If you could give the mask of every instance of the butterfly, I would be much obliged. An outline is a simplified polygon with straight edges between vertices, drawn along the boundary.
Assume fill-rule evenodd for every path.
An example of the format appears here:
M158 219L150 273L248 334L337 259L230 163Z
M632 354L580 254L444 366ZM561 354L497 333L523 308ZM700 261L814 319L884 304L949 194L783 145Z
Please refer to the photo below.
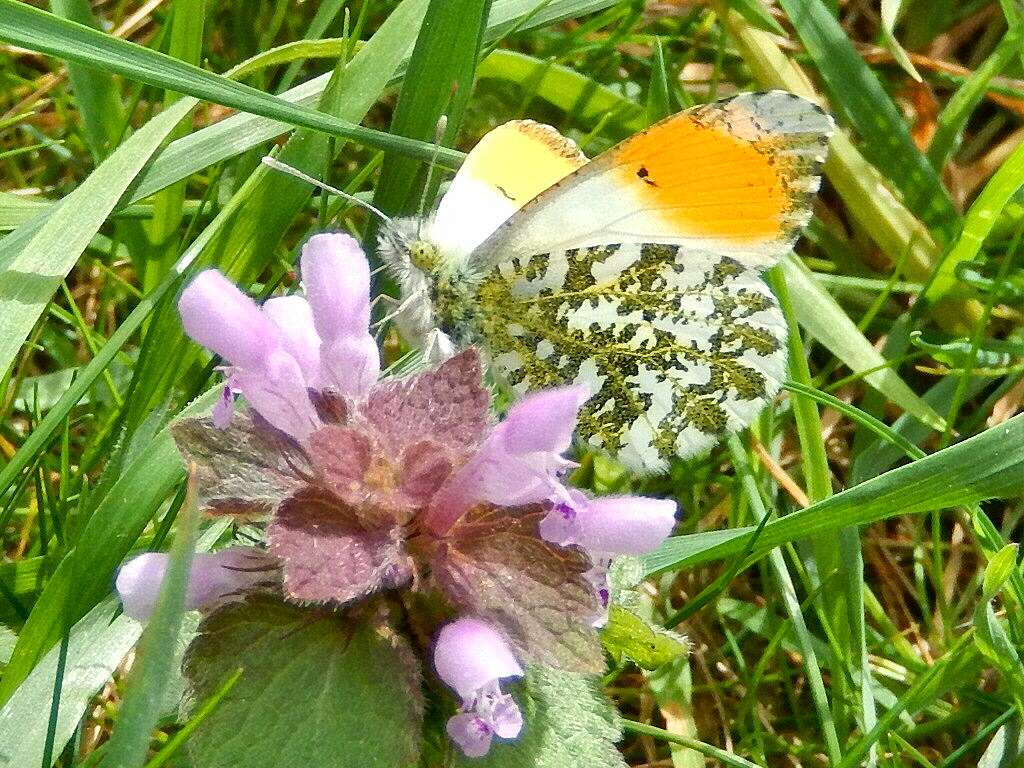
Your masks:
M395 320L404 337L437 358L472 344L482 348L496 376L516 394L563 384L584 385L592 394L579 415L580 438L639 472L661 472L673 457L691 457L712 447L725 434L747 427L778 390L786 368L786 326L779 304L760 274L790 251L810 217L833 121L821 108L787 91L748 93L687 109L649 127L589 161L576 144L549 126L519 119L493 129L470 151L432 215L396 220L382 229L378 251L401 287L402 300Z

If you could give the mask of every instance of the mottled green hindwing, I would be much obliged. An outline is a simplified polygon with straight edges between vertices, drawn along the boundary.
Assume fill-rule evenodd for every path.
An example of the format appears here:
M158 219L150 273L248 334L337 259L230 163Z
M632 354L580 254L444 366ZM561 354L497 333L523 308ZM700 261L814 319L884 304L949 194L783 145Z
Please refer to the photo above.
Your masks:
M488 350L493 366L517 393L570 383L586 385L594 394L581 413L578 430L583 439L637 469L660 470L675 456L688 457L711 448L723 434L746 427L778 389L785 370L785 322L776 300L757 272L728 257L661 244L614 244L552 252L503 262L481 278L472 297L474 333Z

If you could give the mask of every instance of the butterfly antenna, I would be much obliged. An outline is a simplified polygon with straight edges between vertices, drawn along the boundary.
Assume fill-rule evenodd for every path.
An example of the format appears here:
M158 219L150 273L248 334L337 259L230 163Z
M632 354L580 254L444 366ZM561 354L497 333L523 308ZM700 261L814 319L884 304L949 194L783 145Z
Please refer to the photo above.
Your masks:
M427 173L418 208L417 227L417 238L421 239L421 230L426 211L427 196L430 189L437 164L437 160L448 125L448 118L446 114L442 114L437 121L434 138L434 150L427 169Z
M362 200L356 196L329 185L309 175L270 156L264 156L261 162L273 169L304 181L324 191L342 198L367 210L382 220L392 231L395 227L393 219L372 204Z

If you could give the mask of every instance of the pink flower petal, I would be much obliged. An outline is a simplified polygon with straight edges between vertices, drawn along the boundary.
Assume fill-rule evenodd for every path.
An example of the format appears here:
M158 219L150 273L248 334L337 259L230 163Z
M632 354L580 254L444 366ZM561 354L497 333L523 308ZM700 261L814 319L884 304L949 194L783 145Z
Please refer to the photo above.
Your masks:
M270 424L298 440L303 440L311 434L320 423L308 392L301 368L294 358L282 349L269 355L262 370L236 369L232 375L232 381L245 396L252 408Z
M369 326L370 312L369 302L370 270L365 255L353 237L339 233L316 234L303 246L301 258L301 272L306 295L312 308L317 331L324 343L345 336L366 334Z
M185 610L209 610L226 601L237 598L267 579L267 572L275 567L274 561L263 551L250 547L229 547L216 553L201 553L194 555L185 597ZM170 557L164 553L149 552L139 555L123 565L116 578L116 588L126 615L144 622L150 617L156 604Z
M321 374L318 382L319 386L333 389L346 396L361 396L366 394L377 380L380 373L380 356L376 341L370 334L365 332L349 336L341 336L325 344L321 349Z
M492 719L495 736L505 739L515 739L520 733L523 726L523 719L521 711L511 696L505 695L500 697L494 706L492 713Z
M260 368L269 353L280 347L279 333L276 327L251 298L244 294L217 270L210 269L199 273L185 289L178 301L178 307L186 334L200 344L216 353L234 365L245 368Z
M487 754L490 748L494 733L490 725L474 713L470 712L463 712L455 715L448 720L446 730L449 736L461 750L466 757L475 758L482 757Z
M510 409L505 419L498 428L510 453L519 454L542 452L561 454L569 449L579 410L592 395L587 388L580 386L568 386L541 391L523 398Z
M479 689L500 678L523 676L523 671L503 637L487 623L473 618L462 618L444 626L438 634L434 651L434 665L439 677L465 701L471 701Z
M271 298L263 304L263 311L273 321L280 331L285 350L297 361L302 370L307 383L313 382L320 373L320 339L315 329L311 307L305 298L295 295Z
M159 591L167 568L168 554L148 552L137 556L123 565L118 573L115 584L125 615L140 621L146 621L152 613L159 595Z
M671 500L631 496L593 498L576 505L574 519L564 527L565 517L561 504L556 506L541 525L542 536L562 545L575 544L591 552L618 554L644 554L655 550L671 533L675 524L676 503ZM548 534L559 535L561 542L548 538Z

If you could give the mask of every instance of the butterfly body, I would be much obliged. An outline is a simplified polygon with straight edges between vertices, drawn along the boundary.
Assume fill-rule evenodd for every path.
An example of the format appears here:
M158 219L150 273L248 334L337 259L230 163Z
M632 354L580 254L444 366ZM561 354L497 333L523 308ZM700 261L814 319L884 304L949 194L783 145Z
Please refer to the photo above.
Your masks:
M381 254L400 283L404 300L397 321L404 336L432 356L444 356L471 344L482 348L492 368L515 394L563 384L584 384L593 394L580 415L581 438L638 470L661 470L675 456L687 457L708 449L724 434L747 426L777 390L785 372L785 323L777 302L759 273L789 250L809 216L831 120L820 109L788 93L746 94L675 115L588 162L574 144L546 126L520 120L495 129L470 154L432 218L401 221L381 238Z

